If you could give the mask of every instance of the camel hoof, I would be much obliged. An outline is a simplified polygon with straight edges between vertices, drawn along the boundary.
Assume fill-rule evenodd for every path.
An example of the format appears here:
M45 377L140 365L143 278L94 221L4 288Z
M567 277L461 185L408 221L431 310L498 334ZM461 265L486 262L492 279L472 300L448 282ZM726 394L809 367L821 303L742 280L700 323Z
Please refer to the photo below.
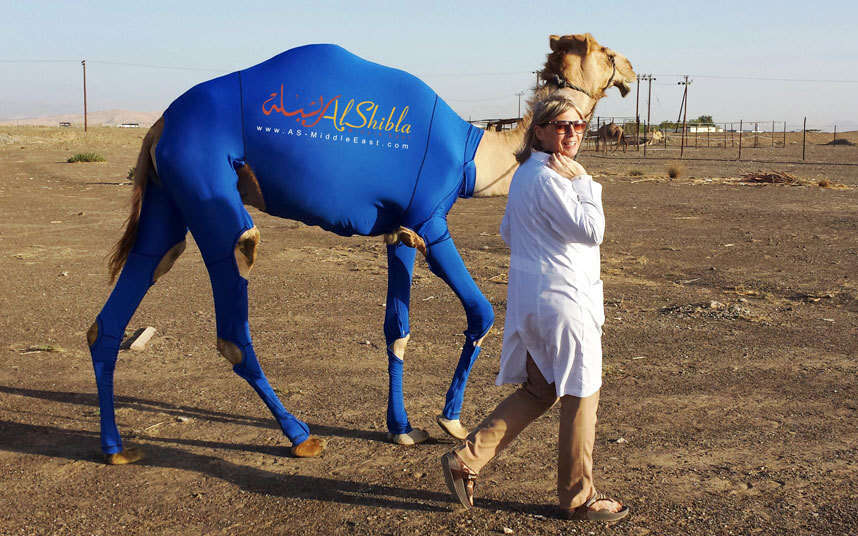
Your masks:
M318 457L324 450L326 445L325 441L315 436L309 436L305 441L297 445L292 446L291 451L292 455L299 458L305 458Z
M437 415L436 420L441 429L451 436L459 440L463 440L467 438L468 434L468 430L462 425L459 419L455 419L453 420L444 418L443 415Z
M144 458L144 455L142 449L135 447L125 448L123 451L117 453L106 455L105 460L106 464L111 465L121 465L134 463Z
M429 438L429 434L424 430L418 429L414 429L410 432L405 434L396 434L388 433L387 436L388 440L397 445L411 446L425 442Z

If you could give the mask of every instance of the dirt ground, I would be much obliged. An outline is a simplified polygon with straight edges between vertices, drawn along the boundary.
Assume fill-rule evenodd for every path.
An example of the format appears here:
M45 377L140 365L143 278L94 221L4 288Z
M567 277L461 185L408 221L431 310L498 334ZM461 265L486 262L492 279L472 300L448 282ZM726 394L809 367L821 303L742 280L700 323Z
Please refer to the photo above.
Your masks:
M97 399L85 334L109 293L104 260L127 215L128 174L144 131L97 127L86 135L71 129L5 127L0 132L0 534L503 534L506 527L516 534L847 535L858 531L858 166L687 160L679 177L668 179L672 153L583 154L581 161L603 186L608 228L602 251L606 301L604 381L595 454L598 487L630 504L632 516L611 527L554 519L557 411L548 412L481 473L475 509L466 512L450 503L437 460L455 444L434 425L463 340L464 314L453 293L418 260L413 297L413 334L406 358L404 389L412 424L431 431L430 443L410 448L385 443L386 360L382 328L387 274L381 238L343 238L251 210L264 242L250 281L250 323L262 364L285 405L330 442L321 459L290 459L287 442L260 400L216 352L213 307L206 271L193 243L171 271L152 288L128 328L156 327L157 333L144 352L121 351L116 377L117 418L126 443L144 447L147 458L131 466L105 466L99 451ZM497 232L506 199L460 200L450 214L451 231L475 279L496 308L497 324L472 372L462 419L472 426L514 387L494 387L504 315L508 251ZM858 164L858 147L826 146L821 134L808 148L808 160ZM801 180L798 185L746 185L736 178L759 169L785 171ZM780 149L757 149L742 158L797 160ZM67 164L66 157L97 150L107 162ZM734 158L735 149L724 147L690 157ZM845 187L819 188L822 178Z

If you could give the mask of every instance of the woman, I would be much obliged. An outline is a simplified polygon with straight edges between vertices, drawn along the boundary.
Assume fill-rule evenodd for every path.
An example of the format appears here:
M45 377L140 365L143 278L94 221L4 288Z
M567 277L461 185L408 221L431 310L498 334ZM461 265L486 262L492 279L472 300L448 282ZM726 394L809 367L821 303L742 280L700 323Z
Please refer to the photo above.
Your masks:
M473 491L477 473L521 431L560 400L558 491L561 514L566 518L615 521L626 516L630 509L594 490L592 454L601 376L601 328L604 318L599 246L604 234L604 217L601 201L601 185L593 181L580 164L574 161L587 127L584 116L572 100L573 90L562 89L537 102L523 146L516 155L520 165L512 181L507 207L501 224L501 234L511 251L507 308L500 372L496 384L523 383L521 387L502 402L467 438L463 445L441 457L443 470L449 489L465 507L473 506Z

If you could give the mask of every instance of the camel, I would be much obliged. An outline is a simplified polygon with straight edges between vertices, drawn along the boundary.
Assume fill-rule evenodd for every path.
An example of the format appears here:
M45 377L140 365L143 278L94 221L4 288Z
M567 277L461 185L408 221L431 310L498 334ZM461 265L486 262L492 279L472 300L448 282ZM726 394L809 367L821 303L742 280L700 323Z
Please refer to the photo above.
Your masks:
M618 150L620 142L622 143L624 152L626 152L627 145L627 141L622 127L612 122L600 127L597 132L596 143L596 151L599 151L599 142L601 141L604 145L604 150L606 154L607 152L608 139L615 143L614 151Z
M177 98L145 136L135 170L130 217L109 261L111 279L117 283L87 334L99 396L102 451L108 464L132 463L144 457L140 447L124 447L115 422L113 377L123 331L150 286L167 273L185 248L185 235L189 229L199 246L211 280L216 316L217 350L261 397L291 443L291 455L298 457L320 456L326 443L310 433L308 426L286 410L265 377L252 345L248 320L247 287L261 235L244 206L249 205L276 216L294 219L343 235L385 236L389 274L384 332L387 345L389 384L387 423L389 440L400 445L415 445L429 438L427 431L411 427L404 405L401 380L405 350L410 337L408 310L416 250L425 256L431 271L443 279L459 298L466 312L465 342L437 423L446 433L461 439L468 432L459 419L467 378L495 319L492 307L471 278L447 231L446 216L457 197L507 195L516 164L513 152L521 144L530 114L514 131L484 132L459 118L428 86L404 72L367 62L334 45L312 45L290 50L253 67L201 83ZM575 104L591 118L598 100L614 85L625 96L635 75L628 58L598 44L590 34L549 37L551 51L540 76L545 85L535 91L537 98L564 86L575 90Z
M661 130L655 129L649 132L650 136L648 140L645 140L645 144L650 145L658 144L663 142L664 138L664 134Z

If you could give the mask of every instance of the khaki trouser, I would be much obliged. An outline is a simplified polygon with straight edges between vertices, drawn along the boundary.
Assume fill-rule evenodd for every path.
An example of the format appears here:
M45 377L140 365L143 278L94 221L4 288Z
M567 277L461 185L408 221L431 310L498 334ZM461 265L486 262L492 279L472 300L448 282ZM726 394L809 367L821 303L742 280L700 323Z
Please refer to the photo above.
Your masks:
M526 364L527 382L499 404L491 414L467 436L464 444L455 451L460 458L472 471L477 472L512 441L523 429L553 406L558 399L554 385L547 382L528 353ZM595 438L596 413L599 399L599 391L589 397L580 398L567 395L559 398L561 403L558 448L558 473L557 484L560 508L574 508L585 503L593 491L592 455Z

